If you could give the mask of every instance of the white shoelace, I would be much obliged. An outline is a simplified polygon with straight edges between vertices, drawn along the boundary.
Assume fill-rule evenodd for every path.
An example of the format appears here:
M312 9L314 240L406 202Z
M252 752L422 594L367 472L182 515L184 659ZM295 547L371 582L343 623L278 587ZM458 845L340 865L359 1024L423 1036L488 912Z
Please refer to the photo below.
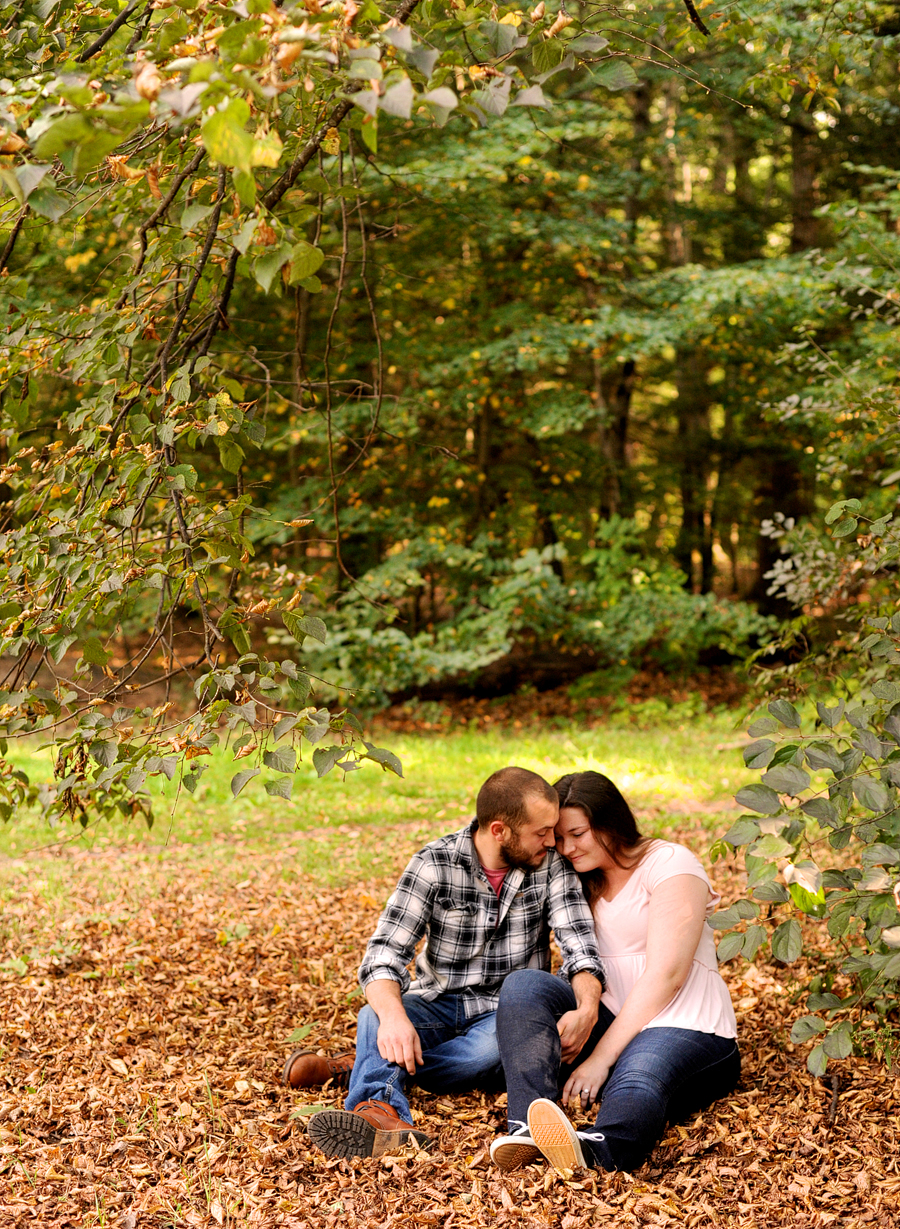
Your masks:
M576 1131L576 1136L580 1139L590 1142L605 1142L605 1137L602 1133L594 1132Z

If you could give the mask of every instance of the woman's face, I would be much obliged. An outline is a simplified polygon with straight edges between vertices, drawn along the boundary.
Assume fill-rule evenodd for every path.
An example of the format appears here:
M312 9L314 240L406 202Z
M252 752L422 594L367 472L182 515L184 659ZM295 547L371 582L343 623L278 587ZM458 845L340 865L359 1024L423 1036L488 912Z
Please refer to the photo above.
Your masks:
M609 870L614 864L605 845L599 840L591 826L584 811L578 807L562 807L559 813L559 818L555 829L557 850L572 863L574 869L581 874L598 869Z

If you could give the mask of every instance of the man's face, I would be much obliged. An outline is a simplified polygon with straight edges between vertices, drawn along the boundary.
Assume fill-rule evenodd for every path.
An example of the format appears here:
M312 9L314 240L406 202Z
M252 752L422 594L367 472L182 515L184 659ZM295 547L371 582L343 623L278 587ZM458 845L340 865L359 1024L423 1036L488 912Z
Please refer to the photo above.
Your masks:
M526 807L527 816L525 822L516 831L505 825L500 843L502 855L510 867L533 871L541 866L549 850L555 847L555 827L558 817L558 803L539 797L532 797L527 800Z

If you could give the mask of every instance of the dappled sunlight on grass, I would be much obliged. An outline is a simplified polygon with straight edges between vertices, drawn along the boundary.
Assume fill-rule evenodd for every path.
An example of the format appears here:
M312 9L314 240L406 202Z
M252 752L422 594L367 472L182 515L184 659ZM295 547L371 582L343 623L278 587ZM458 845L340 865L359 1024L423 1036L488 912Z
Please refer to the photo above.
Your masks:
M109 900L150 895L179 868L190 867L236 885L263 866L279 867L285 881L308 875L324 885L337 885L394 873L424 842L463 825L472 817L477 790L488 774L510 763L527 767L552 780L569 771L595 770L606 773L624 790L647 833L727 826L735 790L752 776L742 766L734 714L709 714L640 730L621 718L589 728L472 731L467 729L444 733L376 734L379 742L395 751L405 767L402 780L369 762L345 778L335 772L319 782L307 761L296 774L292 801L267 796L261 787L264 776L254 779L235 800L229 786L236 767L226 748L212 755L194 796L161 776L150 780L156 820L152 829L124 820L97 826L66 825L51 829L38 814L21 815L0 832L0 892L5 897L36 875L51 912L65 903L81 875L101 872L106 853L121 852L120 869L107 885ZM46 772L51 753L22 747L15 752L16 763L29 773Z

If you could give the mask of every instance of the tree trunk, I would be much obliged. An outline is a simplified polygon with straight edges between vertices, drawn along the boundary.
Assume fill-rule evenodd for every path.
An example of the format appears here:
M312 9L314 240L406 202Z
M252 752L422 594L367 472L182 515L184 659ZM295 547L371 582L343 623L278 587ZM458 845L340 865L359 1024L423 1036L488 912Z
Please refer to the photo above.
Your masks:
M790 118L792 165L792 222L791 253L797 253L818 246L820 239L819 219L814 216L817 203L817 180L821 143L810 115L800 107L794 106Z
M676 561L686 576L686 588L703 593L711 591L713 576L712 535L708 512L708 478L711 471L710 389L706 379L706 368L699 350L683 355L677 379L679 395L675 403L677 419L677 444L676 449L682 509L682 520L674 551ZM695 553L699 558L699 569L695 567Z

